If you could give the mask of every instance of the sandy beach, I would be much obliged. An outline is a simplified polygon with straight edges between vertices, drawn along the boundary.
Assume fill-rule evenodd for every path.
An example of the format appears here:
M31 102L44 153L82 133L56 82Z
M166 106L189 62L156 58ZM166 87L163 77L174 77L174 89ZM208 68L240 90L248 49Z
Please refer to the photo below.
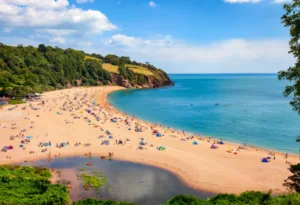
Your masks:
M90 151L93 157L107 156L109 152L113 152L114 158L124 160L157 166L172 172L189 185L194 188L211 192L217 192L240 193L248 190L271 191L275 194L287 192L282 182L290 175L286 161L293 163L299 163L299 157L290 154L286 160L284 153L276 152L267 163L261 163L262 158L269 156L268 150L253 148L248 146L238 149L239 145L224 141L224 145L218 144L216 140L177 131L137 119L120 112L113 108L107 101L107 93L125 88L114 86L107 87L75 88L44 93L39 100L16 106L8 105L0 109L0 146L12 146L14 149L0 152L0 164L7 164L40 159L51 156L54 161L56 157L77 156L83 156ZM157 150L159 146L164 146L166 150ZM219 148L211 149L213 142ZM159 137L153 131L160 133L163 136ZM139 145L142 140L146 145ZM197 145L192 144L196 141Z

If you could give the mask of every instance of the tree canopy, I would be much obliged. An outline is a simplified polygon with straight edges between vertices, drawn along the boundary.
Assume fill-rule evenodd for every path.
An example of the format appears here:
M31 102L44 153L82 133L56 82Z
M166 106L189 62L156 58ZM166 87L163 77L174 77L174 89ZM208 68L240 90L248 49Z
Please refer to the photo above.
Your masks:
M290 49L289 53L292 53L296 61L294 65L290 67L285 71L280 71L278 76L280 80L289 80L292 84L285 87L285 89L283 93L285 97L292 95L294 99L290 103L295 111L300 114L300 41L299 43L300 37L300 0L294 0L288 4L284 4L284 8L286 13L282 16L282 22L284 26L289 28L291 37L290 42L289 40ZM295 165L291 165L289 169L293 175L289 177L285 180L284 185L293 191L300 192L300 164ZM295 142L300 142L300 136L298 136Z
M76 50L70 48L66 49L62 49L57 47L46 46L42 43L36 48L28 46L19 45L16 47L0 44L0 94L10 97L23 97L37 92L37 93L76 86L92 86L114 84L118 84L114 75L101 67L104 62L119 66L123 72L125 64L132 63L129 57L124 56L120 57L110 54L104 57L102 55L93 53L89 54ZM149 79L145 76L127 70L121 74L123 78L128 79L132 86L145 84ZM170 84L170 80L167 74L161 70L149 64L144 64L135 62L136 64L143 65L153 69L154 78L159 78L163 85Z
M17 204L22 205L51 205L49 204L63 205L68 204L70 200L68 193L67 187L63 185L59 184L51 184L50 180L51 174L48 168L31 167L23 166L25 167L5 165L0 165L0 204L13 205Z
M290 103L295 111L297 111L300 115L300 42L299 44L300 36L300 0L294 0L289 4L284 4L284 8L286 12L282 17L282 22L284 26L289 28L291 37L290 42L289 40L290 49L289 53L292 53L296 61L294 65L285 70L280 71L278 76L280 80L288 80L293 84L286 86L284 92L284 96L288 96L293 95L293 99Z

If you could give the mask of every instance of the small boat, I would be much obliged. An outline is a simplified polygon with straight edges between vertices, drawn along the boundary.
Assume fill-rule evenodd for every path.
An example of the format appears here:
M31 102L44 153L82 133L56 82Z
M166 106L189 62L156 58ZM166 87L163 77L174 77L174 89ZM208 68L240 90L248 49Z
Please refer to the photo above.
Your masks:
M107 157L105 156L100 156L101 159L105 159Z

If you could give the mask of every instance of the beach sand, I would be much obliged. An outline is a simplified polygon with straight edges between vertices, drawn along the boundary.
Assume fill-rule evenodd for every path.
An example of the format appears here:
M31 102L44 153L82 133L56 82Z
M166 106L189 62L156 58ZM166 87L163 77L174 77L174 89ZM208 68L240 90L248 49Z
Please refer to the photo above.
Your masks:
M90 151L93 157L107 156L109 152L113 152L114 158L156 166L167 170L175 174L184 182L196 189L219 193L240 193L248 190L267 191L271 190L275 194L286 192L283 182L290 174L284 153L276 153L276 160L271 159L269 163L262 163L261 159L269 155L267 150L249 147L240 150L235 154L226 152L230 148L236 150L238 145L227 142L223 145L216 144L217 149L209 148L215 140L211 139L209 143L207 138L200 140L195 137L191 140L191 134L181 132L159 126L134 118L118 111L109 105L106 98L108 93L125 88L113 86L106 87L75 88L44 93L41 99L35 102L30 102L17 106L9 105L0 110L0 147L13 145L14 149L6 152L0 152L0 164L10 164L47 158L50 154L54 161L56 155L61 157L72 156L83 156ZM27 136L33 136L29 143L24 145L25 149L19 147L21 140ZM287 160L292 163L299 163L299 158L294 155L289 155ZM40 142L50 142L52 147L42 147L38 146ZM142 137L147 144L142 146L143 150L137 149ZM95 117L86 111L87 108L100 117L98 122ZM158 137L152 134L153 130L157 130L164 136ZM57 148L56 145L65 142L70 144L62 148ZM143 132L135 132L136 124L143 128ZM110 145L101 145L102 140L110 140ZM122 145L117 144L115 140L121 140L126 143ZM164 146L167 150L161 151L156 149L160 146ZM109 139L106 130L110 132L113 138ZM116 122L110 122L113 117L117 118ZM193 145L193 141L197 141L199 145ZM18 136L11 140L10 135ZM80 147L73 144L81 142ZM91 146L82 146L88 142ZM8 108L14 108L10 112ZM25 133L20 131L26 129ZM23 111L22 107L27 107ZM32 109L37 107L39 110ZM31 103L33 107L28 106ZM128 124L124 123L126 119Z

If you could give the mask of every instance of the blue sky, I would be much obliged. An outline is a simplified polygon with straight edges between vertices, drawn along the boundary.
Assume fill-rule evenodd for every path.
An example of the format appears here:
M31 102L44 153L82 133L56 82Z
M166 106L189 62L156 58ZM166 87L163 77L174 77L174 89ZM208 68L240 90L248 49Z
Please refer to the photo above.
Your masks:
M99 53L103 55L110 53L129 56L133 59L144 62L149 62L171 73L273 73L289 67L294 61L291 55L287 54L288 50L289 31L280 22L280 18L284 12L283 3L289 0L156 0L152 1L144 0L13 0L0 0L0 42L11 45L21 44L26 45L36 45L42 43L65 48L71 47L89 52Z

